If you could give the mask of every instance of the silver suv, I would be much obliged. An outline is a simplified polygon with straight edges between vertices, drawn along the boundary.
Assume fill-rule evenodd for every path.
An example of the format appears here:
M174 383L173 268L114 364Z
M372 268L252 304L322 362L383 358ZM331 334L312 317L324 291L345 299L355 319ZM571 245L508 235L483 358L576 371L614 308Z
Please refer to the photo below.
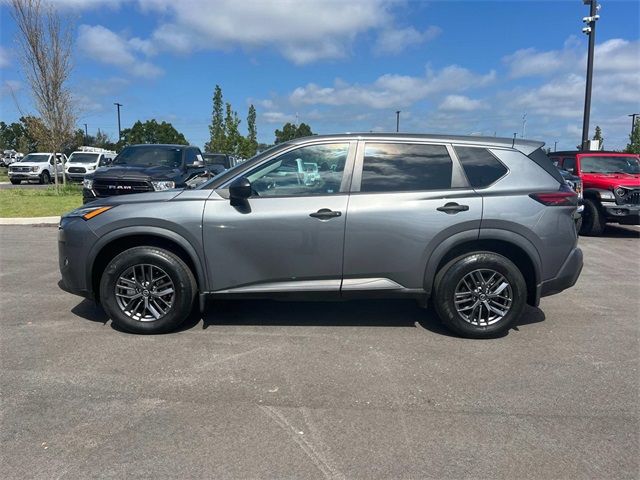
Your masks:
M315 298L410 297L427 306L429 299L443 322L452 330L465 337L491 337L506 331L520 316L526 303L537 306L541 296L552 295L574 285L583 265L573 218L578 199L543 152L541 142L477 137L385 134L351 134L307 137L280 144L227 171L195 189L115 196L97 201L63 216L59 229L59 260L63 289L99 301L117 326L140 334L172 331L191 313L196 296L203 310L206 298Z

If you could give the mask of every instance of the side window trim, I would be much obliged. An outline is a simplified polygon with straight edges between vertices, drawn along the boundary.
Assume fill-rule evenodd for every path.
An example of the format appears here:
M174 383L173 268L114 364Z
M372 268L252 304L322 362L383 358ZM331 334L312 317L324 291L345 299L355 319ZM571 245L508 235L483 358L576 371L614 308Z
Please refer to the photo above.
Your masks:
M350 191L352 193L361 193L361 185L364 162L364 154L367 143L411 144L412 145L425 145L444 146L447 150L452 162L452 178L450 188L445 190L462 189L470 189L470 186L458 159L453 150L451 144L442 143L422 142L411 140L359 140L353 174L353 178ZM395 193L411 193L411 191L403 192L362 192L363 193L372 194ZM441 189L436 190L415 190L420 192L435 191L446 191Z
M313 146L340 144L348 144L347 156L339 191L334 193L299 195L276 195L265 197L251 197L251 199L282 198L311 197L330 196L348 194L352 179L357 144L358 142L352 139L340 140L313 142L292 145L291 147L276 153L248 169L244 170L237 175L228 180L222 185L215 190L222 196L226 198L229 185L239 178L250 176L255 171L260 169L265 165L272 161L297 149Z

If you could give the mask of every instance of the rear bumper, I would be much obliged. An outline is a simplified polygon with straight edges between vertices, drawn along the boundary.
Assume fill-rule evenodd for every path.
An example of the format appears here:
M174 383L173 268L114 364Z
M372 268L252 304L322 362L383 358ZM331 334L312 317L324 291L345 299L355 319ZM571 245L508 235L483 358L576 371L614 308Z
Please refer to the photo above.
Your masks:
M607 222L624 224L627 225L640 225L640 205L634 204L626 204L624 205L603 205L605 212Z
M537 288L538 298L556 294L575 285L583 267L583 254L580 248L575 247L570 253L558 273L556 277L542 282Z

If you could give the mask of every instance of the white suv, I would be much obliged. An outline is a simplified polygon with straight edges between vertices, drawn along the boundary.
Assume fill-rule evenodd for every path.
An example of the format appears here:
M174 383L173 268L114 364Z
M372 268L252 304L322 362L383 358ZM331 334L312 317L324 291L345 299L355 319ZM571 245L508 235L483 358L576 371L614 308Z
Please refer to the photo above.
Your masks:
M9 167L8 176L13 185L19 184L24 180L28 181L33 180L37 181L41 184L48 184L54 179L56 170L59 178L63 177L63 166L66 161L66 156L57 152L55 164L52 153L30 153L21 160L13 163Z
M77 181L82 181L85 175L94 171L99 167L105 166L110 164L116 156L115 152L102 149L87 147L84 148L71 154L65 168L65 174L68 180Z

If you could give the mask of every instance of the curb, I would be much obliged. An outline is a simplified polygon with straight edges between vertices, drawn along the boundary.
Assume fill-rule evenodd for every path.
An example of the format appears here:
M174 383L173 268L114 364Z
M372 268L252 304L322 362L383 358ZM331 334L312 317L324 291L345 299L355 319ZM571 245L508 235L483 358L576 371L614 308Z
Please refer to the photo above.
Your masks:
M7 218L0 218L0 225L58 225L61 217L57 216L50 216L52 217L47 217Z

